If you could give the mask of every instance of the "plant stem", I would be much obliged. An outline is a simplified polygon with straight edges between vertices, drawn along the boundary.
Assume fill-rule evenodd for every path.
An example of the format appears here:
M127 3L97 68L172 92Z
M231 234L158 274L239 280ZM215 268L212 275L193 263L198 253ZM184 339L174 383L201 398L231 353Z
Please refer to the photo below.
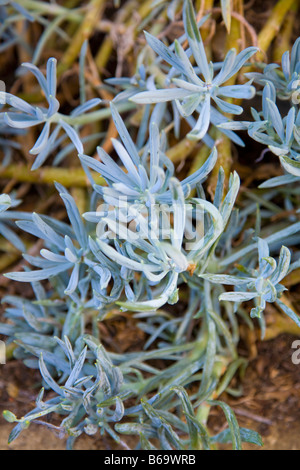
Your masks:
M216 186L217 184L220 167L223 167L225 178L225 188L227 185L229 180L232 164L232 159L231 142L229 138L218 130L214 130L218 153L218 159L209 179L209 191L211 195L214 195ZM225 52L233 48L238 52L240 52L241 46L240 39L242 35L243 24L234 17L232 17L231 23L230 32L227 36ZM243 12L243 2L240 0L234 0L232 6L235 11ZM226 85L235 85L239 76L235 75L231 79L227 81ZM238 100L227 98L228 103L240 104ZM232 119L232 115L228 115L228 119Z
M67 15L69 20L70 19L77 21L82 21L82 15L80 11L83 8L74 10L75 9L69 9L53 3L51 5L48 3L35 0L15 0L19 5L30 11L35 11L39 13L54 16Z
M287 287L289 287L297 284L300 283L300 268L298 268L291 272L282 280L282 284Z
M273 53L273 58L274 62L280 62L282 57L283 53L290 49L290 43L293 31L294 23L297 13L299 6L299 0L295 0L295 1L288 12L285 19L281 30L281 34L276 37L274 50Z
M9 266L16 262L20 257L20 253L7 253L3 255L1 255L0 260L0 273L4 271Z
M183 138L178 144L174 145L169 149L167 150L166 154L170 160L174 163L177 163L182 161L187 158L196 146L198 142L196 141L192 141L186 138Z
M298 0L279 0L274 7L271 14L268 19L265 25L258 35L258 46L262 52L257 54L257 61L261 61L264 60L264 56L273 40L278 34L280 30L285 17L288 12L297 1Z
M35 184L52 184L56 181L66 187L88 187L90 184L83 169L79 168L66 168L44 167L34 171L32 171L25 165L11 165L0 169L0 179L9 179L13 178L20 182L25 182ZM104 185L104 180L96 172L91 172L96 184Z
M218 179L219 172L221 167L223 168L225 177L224 183L225 187L228 185L229 178L231 170L232 163L231 142L229 138L225 135L220 132L220 130L217 130L215 136L216 134L216 146L218 153L218 158L217 162L212 171L209 179L209 183L208 190L212 196L214 195Z
M267 323L266 330L264 338L264 342L275 338L281 334L285 333L288 334L298 336L300 335L300 330L296 323L293 320L283 313L283 314L272 308L271 313L267 318ZM287 303L287 299L279 299L288 305L291 309L292 307L288 301Z
M88 6L86 14L79 28L72 39L70 44L68 48L64 54L59 64L57 71L58 76L59 76L70 67L77 58L80 52L80 50L84 41L89 38L98 22L103 11L104 10L105 2L104 0L92 0Z
M111 112L110 107L89 113L74 117L72 116L68 116L57 113L57 118L52 120L57 123L61 118L67 123L74 126L77 125L83 125L109 118L111 116ZM126 102L116 105L117 109L119 113L129 111L136 108L136 104L130 102Z

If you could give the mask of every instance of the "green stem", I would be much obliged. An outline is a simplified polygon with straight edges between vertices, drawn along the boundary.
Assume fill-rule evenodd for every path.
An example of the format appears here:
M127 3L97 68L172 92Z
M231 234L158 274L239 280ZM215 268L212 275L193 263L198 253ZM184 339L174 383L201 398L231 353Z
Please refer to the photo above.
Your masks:
M45 45L48 41L52 34L67 17L66 13L63 15L59 16L52 21L51 21L49 25L44 31L40 38L39 42L38 42L34 52L34 55L32 61L33 64L37 64L42 53L43 49Z
M283 22L286 15L295 3L295 0L281 0L276 3L273 9L271 14L268 19L265 25L258 35L258 46L262 53L257 53L257 60L261 60L264 58L262 54L266 53L271 43L276 36L278 34Z
M72 9L68 9L58 5L54 4L45 3L40 1L34 0L16 0L16 3L23 7L29 11L35 11L40 13L49 15L54 16L67 15L69 19L72 19L78 21L82 21L82 8L76 9L77 10Z
M102 120L109 118L111 116L111 112L110 107L103 109L97 111L74 117L72 116L68 116L58 113L54 115L54 119L52 119L52 122L58 122L62 119L67 123L74 126L79 125L83 125ZM129 111L136 108L136 104L130 102L126 102L120 104L116 106L119 113Z
M299 0L295 0L295 1L288 12L282 26L280 34L276 38L274 46L273 54L273 58L274 62L280 62L282 56L286 51L290 49L290 44L293 32L294 26L295 17L297 16L297 12L299 7Z
M20 257L20 254L16 253L7 253L5 254L0 256L0 273L7 269L7 267L11 265L17 261Z
M72 39L70 44L63 56L60 62L57 70L58 76L69 68L70 68L73 63L79 55L81 47L85 40L89 38L97 24L104 9L105 4L105 0L92 0L89 4L85 15L79 28Z
M14 179L20 182L25 182L35 184L52 184L56 181L66 187L88 187L90 184L83 169L79 168L67 168L43 167L32 172L26 165L10 165L4 168L1 168L0 173L0 179ZM95 182L100 185L105 184L104 179L100 177L96 172L91 172Z

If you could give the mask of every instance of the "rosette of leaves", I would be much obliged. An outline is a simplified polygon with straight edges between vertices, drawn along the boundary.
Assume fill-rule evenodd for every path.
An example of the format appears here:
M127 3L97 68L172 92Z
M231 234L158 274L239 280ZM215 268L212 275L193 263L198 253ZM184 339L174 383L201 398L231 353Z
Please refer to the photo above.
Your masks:
M254 80L255 83L265 86L266 83L271 83L275 88L277 97L282 100L290 100L297 99L299 95L300 83L300 38L298 38L293 45L291 52L287 51L282 55L281 66L277 64L264 64L263 73L253 72L245 74L249 79Z
M116 151L125 168L126 172L102 150L98 150L101 161L82 155L80 161L105 177L108 187L94 187L100 193L105 204L96 212L83 214L86 219L97 224L97 238L96 243L105 256L119 265L121 271L131 273L131 279L135 273L141 273L143 279L153 286L158 286L155 295L140 302L128 283L126 290L128 302L120 304L124 307L136 310L158 308L167 302L174 303L177 299L177 286L180 273L188 270L190 265L196 266L200 259L220 236L226 225L239 188L239 179L236 173L231 177L228 192L219 210L214 205L202 198L188 199L189 191L204 180L213 167L217 157L215 148L202 167L192 175L180 182L173 175L173 166L161 148L161 139L156 124L151 124L149 145L141 158L122 121L114 107L112 105L112 115L123 144L114 139L113 143ZM194 244L187 254L183 247L185 234L188 229L187 204L191 205L189 213L201 210L209 220L205 235ZM169 235L164 231L163 222L159 215L161 208L166 216L172 214L173 222L169 227ZM144 295L140 290L140 298ZM148 161L148 151L151 156Z
M255 95L255 88L250 84L225 86L224 83L234 76L257 50L253 47L248 48L237 55L234 49L228 52L220 71L215 76L213 64L207 61L203 43L196 21L191 1L187 0L184 6L184 23L186 35L190 45L189 54L185 52L179 42L175 40L175 52L173 52L159 40L145 32L149 45L158 55L172 67L176 76L170 80L174 86L167 88L142 92L130 98L131 101L145 104L171 101L176 103L179 113L184 117L189 117L195 113L199 115L192 131L186 136L193 140L201 140L206 134L211 123L216 125L220 124L220 112L210 105L212 101L216 104L218 109L223 113L238 115L242 113L243 108L226 100L227 98L250 99ZM189 55L193 56L198 68L197 73L190 61Z
M149 206L158 202L169 204L172 200L171 192L169 187L171 179L174 175L174 165L165 153L166 147L166 142L164 134L160 135L157 125L153 122L150 128L150 138L141 157L139 152L131 138L115 106L112 103L111 108L112 116L122 142L112 138L113 145L122 165L117 164L104 150L98 147L99 161L85 155L80 155L81 162L102 175L108 186L94 185L94 189L102 196L105 203L118 206L126 200L129 204L140 203ZM199 183L204 181L215 165L217 158L217 153L214 148L205 163L193 174L180 182L181 188L185 197ZM98 220L103 215L99 214ZM120 166L123 165L124 171Z
M83 153L83 145L78 135L74 125L77 117L85 113L99 104L101 100L97 98L92 99L74 109L70 114L70 116L66 116L58 112L60 105L56 97L56 89L57 85L56 72L56 58L50 58L47 63L46 78L36 66L29 63L25 63L21 64L35 76L48 103L48 109L41 106L33 106L22 99L9 93L2 91L0 93L0 103L10 106L10 110L0 113L0 118L8 126L15 129L26 129L43 124L43 128L35 144L29 152L33 155L37 155L31 170L39 168L57 147L61 130L63 130L72 142L78 153ZM55 127L51 134L51 127Z
M258 238L258 257L259 264L258 269L253 269L243 266L240 267L239 275L215 274L200 274L200 277L210 282L225 285L231 285L235 287L235 291L222 293L219 297L219 301L226 301L235 302L236 305L246 301L254 300L256 306L251 309L250 316L260 318L266 306L266 303L277 303L284 312L300 327L300 319L295 313L280 300L281 295L286 289L280 282L289 272L291 253L285 246L282 246L279 256L278 263L274 258L270 256L268 244L265 240Z
M247 130L250 137L263 145L267 145L270 151L279 157L281 164L287 175L270 179L261 185L262 188L272 187L281 184L293 183L299 181L300 171L299 157L300 155L300 137L299 133L300 117L300 110L294 104L290 109L287 115L282 117L277 105L276 104L276 91L273 83L267 83L263 89L262 98L262 111L258 112L254 109L251 110L254 121L246 121L225 123L220 125L222 128L238 130Z
M173 167L160 147L160 136L156 126L152 125L149 145L150 161L148 163L148 153L141 159L117 111L113 107L112 112L124 146L115 140L114 145L128 173L125 173L105 152L101 152L102 162L82 156L83 163L100 172L106 179L108 187L94 187L101 193L105 203L115 206L113 210L85 215L88 219L99 223L95 237L95 228L87 228L82 219L72 197L61 185L56 185L65 204L72 228L66 224L34 214L29 219L16 222L20 228L45 241L45 247L41 250L39 258L24 254L24 258L38 270L5 274L11 279L21 282L34 282L52 278L59 279L65 294L69 296L78 304L85 301L96 308L118 300L124 290L126 298L131 305L137 301L135 309L140 307L139 298L145 301L144 308L157 308L168 301L173 302L177 300L177 286L179 274L183 272L209 249L221 233L229 216L204 199L190 200L194 207L198 206L207 213L210 221L204 238L199 241L192 254L186 254L182 248L186 219L186 199L190 189L204 179L213 167L216 160L216 151L214 150L203 166L198 171L181 182L173 177ZM170 237L166 242L160 239L161 222L153 212L156 202L165 204L173 216L173 224L170 228ZM235 174L223 207L232 207L239 185ZM138 231L127 230L126 224L134 221L137 225ZM122 200L121 195L126 199L125 213L120 204ZM117 235L113 246L108 242L116 231ZM149 289L148 284L158 287L154 295ZM149 212L144 217L142 206ZM136 273L140 273L140 277L136 278ZM109 287L110 296L106 295ZM124 244L124 233L127 238Z
M52 357L51 370L56 367L55 356L59 348L54 337L63 338L67 336L73 345L79 336L83 335L85 331L85 324L92 319L97 317L98 312L85 307L85 303L76 303L64 294L64 287L58 278L55 283L52 279L52 289L46 290L39 281L31 282L31 286L34 294L34 299L30 300L17 296L7 295L3 297L2 303L6 305L4 316L6 322L0 323L0 333L8 337L7 340L8 343L14 342L15 347L13 353L14 357L22 360L27 367L34 368L38 368L38 361L35 357L39 355L34 354L37 348L42 349L45 357Z
M65 224L61 224L52 219L33 214L30 219L17 222L20 228L45 241L46 246L41 251L41 257L23 256L37 270L6 274L10 278L20 282L35 282L51 278L60 280L65 295L70 296L77 305L84 301L96 308L118 301L124 291L126 297L119 300L123 308L140 309L155 309L167 302L174 303L178 297L177 289L181 273L196 269L200 261L217 240L224 230L230 215L239 187L239 177L234 173L230 179L228 192L223 201L218 201L218 207L202 198L188 199L189 191L205 179L214 166L217 157L215 149L201 168L192 175L180 182L173 175L173 165L165 155L156 124L151 125L149 144L141 158L117 110L112 105L112 115L123 143L113 140L114 146L126 172L104 152L100 150L101 161L81 155L82 162L101 174L107 182L107 187L94 186L108 207L99 212L93 212L85 214L86 220L97 223L96 231L86 227L70 194L60 185L56 185L65 204L72 228ZM205 214L204 234L187 251L184 247L185 235L193 221L187 219L187 204L193 206L188 215L193 218L196 211ZM164 237L164 221L157 213L157 203L165 206L164 210L171 221L166 241ZM130 223L135 224L135 231L130 227ZM155 287L155 292L148 287Z
M224 231L239 189L239 179L236 173L230 179L228 192L218 208L211 203L202 198L185 199L181 184L174 177L170 181L171 202L163 206L168 216L172 213L173 223L167 229L166 241L159 236L164 233L163 220L154 213L155 208L151 207L150 216L146 207L136 203L125 207L126 214L122 211L108 212L103 219L103 213L85 215L88 219L96 221L99 216L101 221L98 230L98 236L97 243L104 255L115 262L121 270L127 269L142 274L143 278L147 280L150 286L157 286L156 290L151 293L151 297L148 301L149 291L146 298L141 301L128 290L126 294L128 299L126 303L118 302L122 307L131 310L152 310L160 307L167 302L174 303L178 300L177 285L181 274L187 271L194 272L208 252ZM202 215L205 215L204 234L190 244L185 244L190 222L187 212L188 208L192 211L200 210ZM133 220L136 225L137 230L133 230L126 225ZM145 297L145 293L140 293L140 297ZM110 246L112 239L114 246Z
M285 175L269 179L259 186L262 188L269 188L285 184L299 182L300 170L299 158L300 152L300 140L299 136L300 116L298 94L299 82L300 38L298 38L294 44L291 53L287 51L282 55L281 68L276 64L272 64L265 66L263 74L254 72L245 75L259 84L264 86L262 93L262 110L259 112L254 109L251 110L253 121L248 121L221 123L218 127L228 130L247 130L250 137L262 144L267 145L270 151L279 157L281 163L286 173ZM275 104L277 99L282 100L289 100L291 105L287 115L283 116L280 110L280 105Z
M130 392L122 387L123 377L120 369L112 364L103 347L98 346L87 339L86 342L90 345L89 352L87 345L78 350L78 346L74 351L69 340L65 336L64 341L54 337L62 353L55 356L56 370L61 371L62 376L58 384L52 377L46 364L49 360L48 354L44 359L42 352L39 359L39 367L46 387L55 392L56 397L43 402L44 390L43 387L36 400L36 408L25 416L19 419L9 411L4 412L4 417L10 422L18 423L9 436L9 443L13 440L34 421L41 423L40 418L54 412L64 416L59 428L43 421L42 423L57 430L61 436L68 435L68 448L72 447L74 440L84 432L90 435L99 432L107 432L120 442L110 425L121 419L124 413L122 399L129 396ZM77 341L84 345L84 340L80 341L80 336Z
M231 338L230 329L224 320L214 291L206 284L204 293L201 284L194 286L189 307L180 326L174 322L165 322L155 331L151 330L151 323L143 324L143 328L150 336L148 344L159 338L159 349L119 355L111 354L109 361L115 365L106 367L105 374L117 364L122 373L124 381L117 393L102 395L107 388L107 381L104 374L98 375L94 351L99 347L96 340L88 342L79 338L85 333L85 322L98 317L97 312L89 312L91 303L85 301L86 297L82 296L81 304L73 292L66 300L64 291L68 278L59 274L50 279L54 293L46 294L39 282L32 282L37 300L33 302L14 297L8 297L3 300L11 306L5 310L11 324L1 324L0 331L18 344L14 354L30 367L39 366L46 386L54 391L56 397L43 401L43 390L37 400L37 408L20 420L9 412L5 412L6 419L17 424L10 437L11 441L33 421L40 422L45 415L54 412L63 415L64 419L55 429L62 434L69 434L68 444L70 448L77 436L84 432L90 434L101 432L109 433L117 443L122 445L119 434L134 434L140 436L140 447L153 448L152 439L159 439L159 448L165 449L176 448L184 449L209 448L216 442L232 442L234 448L241 448L241 440L254 439L251 433L239 428L237 422L226 435L209 436L205 427L198 419L193 409L198 406L212 394L218 384L217 359L223 354L232 365L229 375L225 376L218 389L218 393L227 386L232 372L242 364L236 356L235 345L237 337ZM67 204L70 220L77 235L66 225L44 217L27 226L30 232L41 230L47 243L51 243L52 253L59 251L52 240L58 241L51 231L55 228L57 235L68 235L76 245L81 238L75 209L70 210ZM222 178L219 179L217 193L214 200L215 214L219 213L219 222L228 220L238 187L238 181L232 176L227 196L222 197ZM189 322L196 313L205 319L194 342L186 342L185 335ZM205 240L200 243L203 255L208 254L216 239L216 232L212 223L207 231ZM182 386L199 381L201 376L201 386L198 393L191 397L192 409L187 409L189 403ZM164 358L173 362L169 369L159 370L146 363L153 358ZM187 418L184 422L171 411L181 405ZM157 298L157 292L150 294L151 281L144 276L148 298ZM171 180L170 191L182 194L179 182ZM125 406L129 391L137 400L136 406ZM227 307L228 320L235 332L236 326L232 314ZM119 274L127 269L126 265L117 263ZM65 199L69 201L64 188L57 186ZM145 379L139 371L151 372L151 376ZM227 410L228 423L232 423L233 415ZM152 398L139 402L139 397L148 395ZM172 387L179 387L178 393L172 394ZM116 425L123 415L125 424ZM90 352L84 349L84 342L88 344ZM31 275L29 271L21 274L25 281L25 275ZM64 359L61 348L69 360ZM171 199L171 205L178 201ZM99 380L104 388L100 390ZM95 248L96 241L90 245ZM113 301L106 292L106 297ZM182 439L183 432L187 438ZM74 203L71 198L71 208ZM181 211L175 217L180 217ZM105 353L102 348L102 358Z
M64 187L57 183L57 187L65 204L71 225L57 221L50 217L40 216L34 213L26 220L17 221L17 225L23 230L45 241L45 247L40 251L41 257L36 257L24 254L24 259L39 270L5 274L9 278L21 282L34 282L49 279L60 283L60 295L68 294L77 305L87 302L87 306L96 304L99 309L105 299L111 303L119 297L122 291L124 284L113 262L97 252L97 248L89 236L89 232L82 219L74 200ZM111 280L111 296L106 296L106 290ZM90 296L90 287L95 294Z
M165 65L163 58L159 56L153 61L152 57L146 57L143 50L137 60L138 64L143 63L137 66L137 70L134 76L130 78L129 77L113 78L105 80L113 93L116 93L116 87L121 88L121 92L117 93L113 100L114 104L126 102L139 92L148 91L156 91L156 79L162 88L168 87L172 78L176 73L175 69ZM180 135L181 116L175 101L171 102L171 110L167 109L167 101L156 103L153 107L150 103L145 105L142 116L136 144L140 150L145 143L146 132L154 121L159 128L161 124L168 124L173 123L175 137L179 139ZM211 121L216 126L229 120L215 108L211 106ZM242 140L234 131L224 129L223 131L236 145L245 146ZM214 139L207 133L202 140L211 149L214 145ZM192 114L187 116L182 116L190 127L196 126L196 121ZM185 33L176 40L181 46L187 39L186 33ZM198 28L207 21L208 15L200 20L197 24ZM220 69L223 63L219 62L212 65L215 71ZM175 43L171 43L169 47L170 52L174 54L175 48ZM200 75L202 70L198 67L194 68L196 74Z

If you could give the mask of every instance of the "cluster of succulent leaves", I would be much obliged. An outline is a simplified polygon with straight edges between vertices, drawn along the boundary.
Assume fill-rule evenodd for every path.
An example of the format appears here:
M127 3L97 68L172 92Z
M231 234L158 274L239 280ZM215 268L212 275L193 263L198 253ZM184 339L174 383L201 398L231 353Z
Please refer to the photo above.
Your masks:
M65 206L69 221L63 222L42 214L18 212L9 209L20 202L5 194L0 196L0 233L22 251L26 251L22 241L12 230L13 225L45 242L39 257L24 253L24 258L34 269L27 267L21 272L7 273L7 277L19 282L30 282L35 296L34 300L11 295L4 298L6 321L0 325L0 332L16 345L13 356L41 372L43 387L36 400L36 408L20 419L8 410L3 413L7 421L17 423L10 436L10 442L34 421L52 428L61 436L68 435L68 448L81 433L109 435L122 447L129 448L123 435L133 435L138 449L213 449L217 443L232 443L233 449L240 449L242 441L262 444L256 432L240 428L230 407L217 399L224 390L236 396L240 391L230 388L231 377L246 367L246 361L238 356L239 317L253 328L252 318L258 318L263 334L265 329L264 312L267 303L274 303L300 326L299 317L279 299L286 288L279 282L300 264L296 254L288 248L299 243L300 224L292 215L285 226L275 224L271 235L261 229L262 222L270 219L276 206L272 201L281 190L288 210L295 209L286 195L284 184L299 181L299 104L293 102L294 84L300 74L299 39L294 46L290 57L284 53L281 69L274 65L265 66L262 74L251 73L244 84L227 86L226 82L240 71L257 50L251 47L237 54L231 49L221 64L208 64L191 1L185 0L183 7L185 34L168 47L146 32L147 45L160 57L152 56L151 63L141 64L134 78L109 79L107 85L116 95L109 109L120 138L112 141L116 158L112 158L99 146L97 159L85 155L80 130L88 111L102 103L99 99L84 101L68 115L59 113L59 103L56 97L56 59L48 59L46 78L34 64L22 64L35 76L47 102L47 108L35 106L12 94L0 92L1 105L0 124L4 132L25 132L31 126L44 126L30 154L36 155L32 170L39 168L50 155L57 154L53 164L58 164L66 153L59 150L65 139L69 138L92 185L89 211L81 215L71 194L60 184L55 185ZM212 123L237 144L244 145L234 130L246 129L252 138L265 145L279 157L286 175L266 181L261 186L267 190L237 210L235 204L240 185L238 173L231 174L227 188L224 183L224 170L220 169L214 197L208 201L203 184L217 162L217 153L209 130ZM195 173L180 181L175 175L174 165L167 156L168 138L163 126L174 122L175 135L179 130L182 117L191 127L188 138L205 142L213 149L206 161ZM143 351L120 353L105 350L98 323L124 311L130 311L137 325L148 336ZM256 92L253 82L262 87L262 112L252 110L253 122L229 121L225 114L240 115L244 108L230 102L226 98L251 99ZM145 104L137 142L133 141L119 112L121 103ZM206 426L208 409L213 406L221 406L229 427L217 435L211 435ZM282 118L275 100L291 100L290 112ZM155 210L162 205L170 223L167 237L162 237L165 221ZM175 305L179 299L179 291L187 300L184 314L178 317ZM41 419L52 412L62 416L62 422L57 426ZM201 236L190 242L198 217L202 217ZM248 215L257 210L257 224L253 230L247 225ZM249 316L241 304L247 301L255 302ZM105 180L104 186L94 182L91 170ZM31 22L33 16L11 3ZM242 245L233 248L242 232L244 237ZM155 362L169 361L163 371ZM222 2L224 16L229 2ZM182 45L186 39L189 45L185 51ZM226 289L227 285L235 287L231 292ZM117 86L124 89L117 95ZM8 2L1 2L2 10Z
M133 96L131 100L137 103L155 103L173 101L176 105L179 114L184 117L191 117L195 112L199 115L192 130L186 136L193 140L201 140L207 132L211 121L216 126L222 118L220 112L239 115L243 111L242 107L229 103L225 98L251 99L255 94L255 88L249 84L227 86L223 84L237 74L242 67L257 50L255 47L248 48L237 55L235 49L230 50L226 56L219 72L215 75L215 71L212 63L208 63L205 52L204 45L198 27L191 2L185 2L183 17L185 30L189 45L189 49L185 52L179 41L175 40L174 47L174 52L167 48L161 41L147 33L146 38L149 45L157 54L171 66L165 81L176 86L145 91ZM190 54L194 57L197 67L193 67L189 59ZM211 106L212 100L220 111Z
M247 77L262 87L262 110L259 112L252 108L253 122L245 122L225 123L220 125L226 129L242 129L247 130L251 138L260 143L267 146L269 150L279 157L281 163L287 175L272 179L264 183L261 187L272 187L273 185L293 183L299 181L300 171L299 159L300 147L300 138L299 134L300 118L299 108L300 96L299 92L300 86L300 37L295 42L292 49L291 54L287 51L282 55L281 67L277 64L271 64L264 66L263 73L253 72L246 74ZM289 102L289 111L284 117L280 111L280 106L276 104L276 98L280 102Z

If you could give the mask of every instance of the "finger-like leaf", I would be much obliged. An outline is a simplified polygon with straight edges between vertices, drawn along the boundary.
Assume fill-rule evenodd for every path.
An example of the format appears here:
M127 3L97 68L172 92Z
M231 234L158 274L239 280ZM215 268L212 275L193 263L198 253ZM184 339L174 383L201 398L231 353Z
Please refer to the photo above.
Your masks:
M222 15L224 22L226 26L227 32L230 33L231 25L231 0L221 0Z

